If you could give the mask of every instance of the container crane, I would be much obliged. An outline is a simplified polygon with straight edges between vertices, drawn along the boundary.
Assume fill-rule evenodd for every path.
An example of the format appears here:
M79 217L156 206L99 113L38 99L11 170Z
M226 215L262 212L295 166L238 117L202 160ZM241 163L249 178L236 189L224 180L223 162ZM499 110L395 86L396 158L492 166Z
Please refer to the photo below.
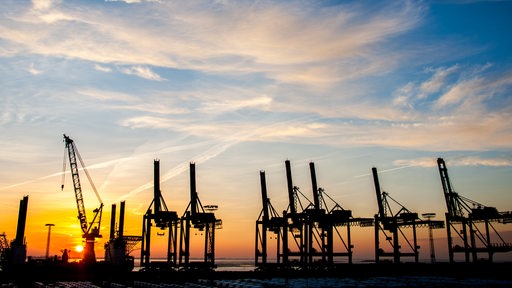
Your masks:
M299 193L307 203L307 207L313 206L313 203L303 195L299 188L299 187L293 185L291 166L290 161L286 159L285 164L289 205L287 210L283 212L283 217L286 219L288 228L287 234L289 231L291 237L287 236L288 241L291 238L297 250L291 250L292 246L287 243L283 243L283 264L288 264L295 263L300 265L298 266L303 266L307 264L309 243L308 223L307 222L308 216L304 207L299 197Z
M170 269L177 266L177 243L178 221L179 220L177 212L169 210L165 202L160 189L160 160L156 159L154 161L154 198L143 217L142 237L141 258L141 267L148 269L153 265L158 265L162 266L166 269ZM151 250L151 227L154 225L161 230L156 234L163 236L166 230L168 231L167 252L167 258L166 263L160 263L155 261L151 262L150 254Z
M373 167L372 171L378 206L379 210L375 217L375 259L376 263L381 262L380 258L387 257L391 257L394 263L400 263L402 257L413 257L416 264L419 260L419 250L420 246L417 245L417 235L416 231L418 227L428 227L434 229L444 227L444 222L430 219L423 220L418 217L418 213L411 211L390 196L387 192L381 191L378 175L377 168ZM386 252L382 249L379 241L381 232L385 237L386 242L388 242L392 249L392 252ZM411 228L413 237L412 242L407 236L405 232L405 228ZM390 203L391 201L400 208L397 213L393 213ZM402 252L401 243L406 243L410 252ZM401 237L403 241L400 241L400 235Z
M315 256L322 256L321 261L331 268L338 263L342 263L341 258L346 256L348 264L352 264L353 249L354 247L351 240L351 226L369 227L373 225L374 218L356 218L352 216L352 211L345 209L326 193L325 190L317 185L316 172L314 162L309 163L314 201L314 207L305 210L308 214L309 232L309 263L312 264L316 262L313 258ZM325 197L331 202L329 206ZM314 244L318 244L315 250ZM344 226L345 232L341 231ZM317 249L321 251L321 253L317 252Z
M180 221L179 265L186 269L193 268L197 269L210 270L215 268L215 229L222 229L222 220L216 218L214 211L218 209L218 205L202 205L196 189L196 182L195 163L190 163L190 195L191 199ZM190 249L191 231L192 227L204 233L204 256L202 262L190 262Z
M265 172L260 170L260 178L262 201L262 205L263 207L256 222L256 235L255 258L255 266L259 269L267 269L270 265L267 260L267 232L272 232L277 242L276 252L277 256L276 261L278 266L281 262L281 259L283 255L283 251L288 249L287 244L287 222L285 218L280 216L279 215L272 205L267 193Z
M441 158L437 158L437 162L447 208L446 217L446 224L448 242L449 258L450 262L454 262L454 253L464 253L465 258L465 262L470 262L470 254L473 262L478 261L477 253L487 253L489 262L492 262L494 253L499 252L508 252L512 251L512 243L507 243L494 227L493 223L500 223L504 224L512 222L512 211L500 212L494 207L488 207L460 195L454 191L449 179L448 172L445 161ZM491 235L491 228L495 236L500 241L492 244ZM452 232L459 236L459 242L455 244Z
M82 238L84 238L86 244L84 248L82 260L84 264L96 263L96 258L94 248L95 238L101 238L100 229L103 205L103 203L99 194L94 185L81 156L77 150L75 142L68 136L64 134L65 149L67 150L76 200L78 213L78 217L83 234L82 233ZM92 188L95 193L97 198L100 203L99 207L93 210L94 214L93 220L89 223L87 219L79 173L77 157L81 165L82 169L86 174ZM64 157L63 168L63 176L61 188L63 191L64 187L64 178L65 172L66 160Z

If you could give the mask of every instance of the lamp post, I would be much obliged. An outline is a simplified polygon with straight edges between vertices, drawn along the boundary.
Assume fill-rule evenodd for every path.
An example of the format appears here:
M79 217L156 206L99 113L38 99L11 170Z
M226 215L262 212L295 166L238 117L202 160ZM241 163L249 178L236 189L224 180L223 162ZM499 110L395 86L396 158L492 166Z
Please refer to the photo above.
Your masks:
M47 240L46 255L46 259L50 258L49 257L50 240L51 231L51 227L56 225L54 224L49 223L44 226L48 226L48 235Z

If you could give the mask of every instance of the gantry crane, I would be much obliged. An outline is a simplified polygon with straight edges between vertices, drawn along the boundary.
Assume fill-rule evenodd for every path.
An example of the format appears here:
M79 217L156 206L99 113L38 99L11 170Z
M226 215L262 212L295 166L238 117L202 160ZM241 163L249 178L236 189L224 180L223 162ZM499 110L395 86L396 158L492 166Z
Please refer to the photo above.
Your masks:
M392 258L394 263L400 263L402 257L413 257L417 264L419 260L419 247L417 244L417 227L443 228L445 222L428 219L423 221L418 217L418 213L412 212L390 196L387 192L381 191L378 175L377 168L373 167L372 170L379 212L375 216L375 260L378 264L383 256ZM384 251L380 244L380 236L381 232L385 236L385 240L393 250L389 252ZM409 248L409 252L401 252L401 246L400 235ZM404 228L412 228L412 242L410 241L405 232ZM390 204L390 200L394 202L400 209L394 214ZM390 234L386 233L387 230Z
M308 249L309 247L307 215L305 211L306 207L313 205L311 201L304 196L298 187L293 185L291 166L290 161L286 159L285 164L287 182L287 186L289 202L288 209L283 212L283 218L285 218L287 222L287 228L284 232L290 234L283 243L282 256L283 262L286 266L290 266L291 264L303 267L308 264ZM305 208L299 197L299 194L309 203ZM292 239L296 250L291 250L292 246L288 243L290 238Z
M103 203L99 194L94 185L81 156L78 151L74 142L70 137L64 134L65 147L67 150L76 200L78 213L78 217L83 234L82 233L82 238L84 238L86 243L83 252L82 262L85 264L96 263L96 258L94 248L95 238L101 238L100 229L103 205ZM99 207L93 210L94 214L93 220L89 223L87 219L79 173L77 158L80 162L82 169L86 174L92 188L97 198L100 203ZM63 171L63 179L61 189L64 190L64 179L65 171ZM66 159L64 159L63 166L63 170L65 170L66 163Z
M512 244L505 241L495 228L492 222L505 224L512 222L512 211L500 212L494 207L488 207L460 195L454 191L449 179L448 172L445 162L442 158L438 158L437 162L447 208L446 216L448 245L449 258L450 262L454 262L454 253L464 253L465 258L465 262L470 262L470 254L473 262L478 261L478 253L486 253L488 257L487 261L492 262L494 253L501 252L508 252L512 251ZM499 242L493 243L491 239L491 228L495 238L499 238ZM452 231L460 238L456 245L452 236Z
M154 161L154 198L143 217L142 237L141 258L141 267L150 268L151 229L153 221L156 227L163 231L168 230L167 253L166 268L173 268L177 266L177 242L178 220L177 211L169 211L161 193L160 186L160 161L156 159Z
M271 266L267 259L268 254L267 245L268 237L266 232L272 232L276 241L276 265L280 266L282 259L283 245L287 245L287 224L286 219L280 216L277 211L273 207L267 194L265 171L260 171L260 181L263 207L256 222L256 235L255 258L255 266L261 270L265 270Z
M331 229L333 226L328 224L326 210L322 206L323 198L322 193L323 189L319 188L318 189L315 169L313 161L309 163L312 184L313 202L303 210L307 217L304 226L306 243L305 248L305 252L307 255L307 259L308 266L312 266L315 264L325 265L327 260L327 259L332 260L332 255L333 251L331 248L333 247ZM318 257L320 261L316 261Z
M185 269L193 268L209 270L215 268L215 230L222 228L222 220L216 218L214 212L219 207L216 205L207 205L203 206L200 202L196 188L196 182L195 163L190 163L190 195L191 199L183 215L180 220L180 242L179 265ZM191 263L190 258L190 250L191 228L195 228L204 233L204 257L202 262Z
M290 161L286 159L285 163L289 206L284 212L281 218L271 205L267 195L264 171L260 171L260 176L262 192L263 208L256 223L256 264L263 267L266 260L266 231L273 231L277 240L277 264L285 268L313 269L322 268L334 268L335 264L345 263L341 258L346 257L348 263L352 263L353 246L351 241L350 226L357 226L368 227L373 225L373 218L353 218L351 210L346 210L327 194L317 183L315 167L313 162L309 163L312 185L313 201L308 199L293 182ZM325 196L334 204L328 205ZM341 227L346 227L346 232L342 231Z
M313 258L321 256L321 263L329 268L338 263L342 263L342 258L346 257L347 263L352 264L353 249L354 247L351 240L351 226L369 227L373 225L373 218L353 218L351 210L346 210L327 194L323 188L318 187L314 162L309 162L314 202L314 206L306 208L306 212L308 215L308 234L309 243L308 253L310 266L318 262ZM331 202L331 208L327 205L326 196ZM345 232L341 231L341 227L345 227Z

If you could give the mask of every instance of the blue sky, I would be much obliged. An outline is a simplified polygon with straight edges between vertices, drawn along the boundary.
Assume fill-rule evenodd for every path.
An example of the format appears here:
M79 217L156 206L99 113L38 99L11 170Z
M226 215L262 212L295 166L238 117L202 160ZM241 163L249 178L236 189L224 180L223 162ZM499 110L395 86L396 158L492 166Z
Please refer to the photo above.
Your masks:
M133 1L3 1L0 22L0 163L3 168L0 177L1 209L6 218L0 225L11 228L21 196L30 194L32 214L52 210L69 211L70 223L76 222L70 181L67 194L60 191L63 154L62 133L74 139L107 206L125 199L136 222L151 202L153 158L161 159L162 190L170 208L182 213L188 202L188 162L196 162L199 196L204 204L217 204L225 225L218 242L242 230L251 256L254 224L260 208L259 170L266 170L270 197L279 211L287 208L284 160L291 160L295 183L304 193L311 195L308 162L315 161L320 186L344 207L353 210L355 216L371 216L377 211L370 168L376 166L382 173L381 180L383 188L413 211L444 213L445 209L435 158L444 157L458 193L503 211L511 208L512 137L512 41L510 36L512 1ZM43 224L35 221L34 230L47 231ZM95 197L86 200L86 206L95 207Z

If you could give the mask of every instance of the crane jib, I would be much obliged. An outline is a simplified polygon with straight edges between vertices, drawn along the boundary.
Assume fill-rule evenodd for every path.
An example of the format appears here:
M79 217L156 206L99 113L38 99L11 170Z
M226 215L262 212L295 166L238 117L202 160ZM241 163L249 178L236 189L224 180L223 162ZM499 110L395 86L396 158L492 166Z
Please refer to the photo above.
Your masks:
M65 146L67 150L75 195L78 213L78 217L82 231L84 234L84 238L87 238L87 236L98 237L102 237L99 234L99 229L101 220L101 216L103 204L94 186L79 154L75 144L73 140L68 137L69 136L64 135ZM80 182L79 171L77 160L77 158L79 159L83 169L86 173L100 202L100 207L94 210L95 213L93 221L88 225L87 219L81 184ZM96 223L98 225L93 228Z

